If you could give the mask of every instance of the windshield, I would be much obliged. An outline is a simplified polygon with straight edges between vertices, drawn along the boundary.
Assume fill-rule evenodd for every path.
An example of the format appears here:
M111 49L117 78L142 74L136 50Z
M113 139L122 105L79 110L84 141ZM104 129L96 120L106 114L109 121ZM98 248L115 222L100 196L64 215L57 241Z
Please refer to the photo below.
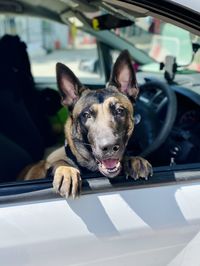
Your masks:
M136 18L134 24L130 26L114 30L115 33L126 40L131 43L137 48L141 50L147 54L153 59L159 63L165 62L165 57L170 55L175 57L177 62L178 66L180 66L179 70L188 69L195 71L200 71L200 51L197 51L193 57L193 52L192 43L200 43L199 37L192 34L188 31L173 25L152 17L146 17L144 18ZM156 70L154 63L148 66L150 70Z

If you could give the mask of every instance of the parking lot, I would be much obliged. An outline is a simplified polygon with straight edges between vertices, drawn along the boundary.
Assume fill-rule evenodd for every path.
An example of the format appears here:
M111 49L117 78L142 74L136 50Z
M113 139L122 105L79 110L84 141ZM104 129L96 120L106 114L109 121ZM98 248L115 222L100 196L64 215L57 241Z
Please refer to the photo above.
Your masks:
M90 73L86 71L80 71L79 67L81 60L89 60L97 58L97 51L95 45L94 45L83 48L72 49L60 50L55 50L50 53L45 54L45 53L32 57L31 58L32 72L34 77L54 77L55 75L55 66L57 62L61 62L65 64L76 73L77 76L82 77L98 77L98 74L92 73Z

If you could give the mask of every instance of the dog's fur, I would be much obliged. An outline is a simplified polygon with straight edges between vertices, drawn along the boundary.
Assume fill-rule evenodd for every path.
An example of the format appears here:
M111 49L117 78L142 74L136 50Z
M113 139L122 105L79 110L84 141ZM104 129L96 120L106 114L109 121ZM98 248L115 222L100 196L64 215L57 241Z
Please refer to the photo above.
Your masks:
M73 158L67 157L64 147L54 152L48 157L46 161L42 161L30 168L23 174L26 180L36 178L44 177L48 169L51 168L54 176L53 183L54 189L62 195L66 197L70 195L74 197L80 192L81 182L81 168L86 168L92 171L99 171L104 175L110 178L117 176L121 171L123 163L125 174L135 179L140 177L147 178L152 172L152 167L146 160L140 157L123 158L126 147L134 128L134 102L138 93L138 88L134 71L129 53L125 50L119 56L115 62L110 80L106 88L97 90L92 90L85 88L70 69L61 63L57 63L56 68L58 88L61 94L62 104L70 109L71 114L66 123L65 128L65 133L67 144L70 149Z

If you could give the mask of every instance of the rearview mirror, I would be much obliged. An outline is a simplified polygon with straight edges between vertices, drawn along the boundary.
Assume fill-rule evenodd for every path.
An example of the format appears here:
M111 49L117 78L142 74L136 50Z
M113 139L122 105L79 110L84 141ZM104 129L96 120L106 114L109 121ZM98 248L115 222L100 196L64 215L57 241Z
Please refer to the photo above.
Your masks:
M115 16L108 14L103 14L105 15L98 16L93 18L90 22L93 29L98 31L101 30L106 30L118 28L132 25L134 22L130 20L121 19Z

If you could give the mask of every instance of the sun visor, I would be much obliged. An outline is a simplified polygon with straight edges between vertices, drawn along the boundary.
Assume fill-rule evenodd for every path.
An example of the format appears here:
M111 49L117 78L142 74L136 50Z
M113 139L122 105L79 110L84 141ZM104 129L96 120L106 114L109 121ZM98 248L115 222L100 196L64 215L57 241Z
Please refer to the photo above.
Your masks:
M16 13L21 13L23 12L23 8L22 7L19 3L11 1L4 1L0 2L0 12Z

